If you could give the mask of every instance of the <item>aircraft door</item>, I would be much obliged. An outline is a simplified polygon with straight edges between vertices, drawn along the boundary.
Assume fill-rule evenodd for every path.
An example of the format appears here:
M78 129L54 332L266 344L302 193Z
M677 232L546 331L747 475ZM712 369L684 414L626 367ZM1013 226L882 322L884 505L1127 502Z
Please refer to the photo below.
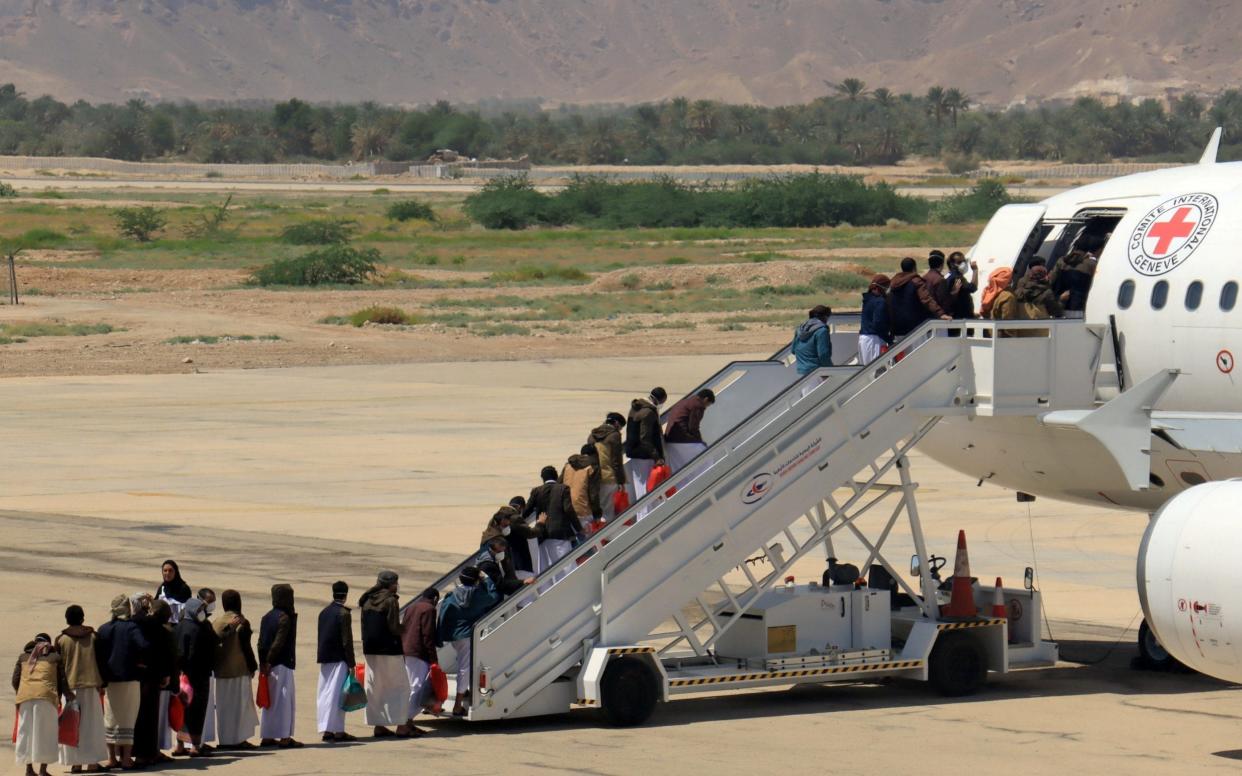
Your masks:
M1015 275L1020 274L1026 262L1040 247L1052 227L1043 223L1046 207L1039 204L1014 204L1001 207L989 221L978 241L969 253L969 258L977 262L980 270L979 295L985 287L991 272L1000 267L1010 267L1015 269Z

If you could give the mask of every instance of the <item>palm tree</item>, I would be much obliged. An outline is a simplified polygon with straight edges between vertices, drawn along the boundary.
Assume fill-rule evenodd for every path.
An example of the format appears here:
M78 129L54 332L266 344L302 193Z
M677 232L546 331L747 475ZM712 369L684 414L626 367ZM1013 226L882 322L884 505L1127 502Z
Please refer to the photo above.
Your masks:
M943 118L947 111L947 106L945 98L945 89L938 85L929 88L925 98L927 105L928 112L934 116L937 127L941 126Z
M944 92L945 107L949 110L953 126L956 127L958 122L958 116L959 110L963 112L969 109L971 102L958 88L950 88Z
M380 125L370 122L358 122L352 127L350 135L355 158L359 160L381 153L387 143L388 136Z
M836 92L838 96L845 98L847 102L856 103L867 93L865 82L859 79L850 77L843 80L839 83L825 81L825 83Z
M895 103L895 97L889 88L881 87L874 90L872 94L872 99L880 106L884 108L891 108Z

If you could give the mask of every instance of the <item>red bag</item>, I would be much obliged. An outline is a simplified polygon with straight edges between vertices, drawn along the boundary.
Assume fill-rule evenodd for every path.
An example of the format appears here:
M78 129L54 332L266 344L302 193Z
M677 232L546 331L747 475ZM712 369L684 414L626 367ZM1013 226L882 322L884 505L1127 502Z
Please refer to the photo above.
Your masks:
M630 508L630 500L626 489L623 486L613 493L613 507L615 515L621 515Z
M15 706L15 715L13 727L12 737L12 741L15 745L17 741L19 722L19 711L17 706Z
M256 694L256 706L262 709L268 709L272 707L270 692L269 679L267 674L261 672L259 676Z
M168 710L168 724L171 729L175 731L179 731L184 727L185 721L185 707L179 695L175 694L169 699Z
M65 705L59 716L58 733L58 743L64 746L77 747L79 743L80 718L80 710L76 700Z
M647 491L652 492L662 483L671 477L671 470L667 464L661 464L656 466L652 469L647 482Z
M445 702L448 697L448 681L447 676L437 662L430 665L429 678L436 700L441 703Z
M365 687L365 682L366 666L362 663L358 663L354 669L356 681Z

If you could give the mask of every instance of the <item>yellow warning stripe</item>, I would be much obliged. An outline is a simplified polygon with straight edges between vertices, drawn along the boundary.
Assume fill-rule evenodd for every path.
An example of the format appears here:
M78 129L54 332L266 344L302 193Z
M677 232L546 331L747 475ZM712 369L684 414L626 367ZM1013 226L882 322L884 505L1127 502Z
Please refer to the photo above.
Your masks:
M608 654L613 655L621 655L643 653L650 653L656 650L652 647L626 647L622 648L608 648Z
M1007 623L1005 618L994 618L986 620L962 622L942 623L938 624L938 630L941 631L974 628L997 626Z
M922 660L912 660L883 663L865 664L815 669L805 669L710 677L687 679L670 679L669 687L679 687L768 680L842 674L846 674L917 668L923 665Z

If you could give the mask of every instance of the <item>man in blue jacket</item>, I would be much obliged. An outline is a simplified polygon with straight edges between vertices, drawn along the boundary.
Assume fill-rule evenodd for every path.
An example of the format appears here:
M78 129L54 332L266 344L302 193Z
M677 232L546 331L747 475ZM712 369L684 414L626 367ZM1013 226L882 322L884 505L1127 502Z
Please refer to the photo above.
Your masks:
M797 373L802 377L822 367L832 367L832 351L831 338L827 325L831 312L830 308L824 305L818 305L809 311L808 319L798 327L793 339L792 350L796 360Z
M891 281L889 277L883 274L877 274L872 278L867 292L863 294L861 322L859 340L859 362L866 365L877 359L887 347L892 345L893 339L890 321L887 296Z
M491 579L483 574L477 566L468 566L460 573L457 587L441 603L438 636L441 645L445 642L451 642L456 656L457 679L455 704L452 712L454 716L464 716L466 703L470 697L472 634L474 624L501 599Z

